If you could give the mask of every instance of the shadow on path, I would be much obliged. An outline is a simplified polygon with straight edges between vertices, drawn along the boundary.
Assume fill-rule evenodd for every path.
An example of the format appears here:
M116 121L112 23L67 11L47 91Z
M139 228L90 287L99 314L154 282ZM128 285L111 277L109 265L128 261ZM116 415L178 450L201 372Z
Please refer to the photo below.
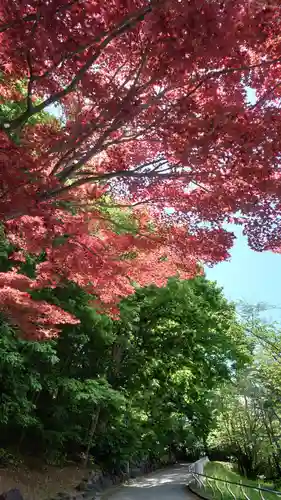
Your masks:
M151 474L131 485L124 486L117 491L113 492L108 496L108 500L190 500L196 498L188 492L186 485L189 474L187 470L187 464L181 464L169 469Z

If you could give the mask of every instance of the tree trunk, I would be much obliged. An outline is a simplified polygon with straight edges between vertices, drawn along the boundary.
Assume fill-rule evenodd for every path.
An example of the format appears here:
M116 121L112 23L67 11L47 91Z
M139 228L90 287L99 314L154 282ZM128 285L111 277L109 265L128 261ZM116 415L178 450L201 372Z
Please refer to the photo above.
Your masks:
M98 422L101 409L99 405L95 412L93 412L92 417L91 423L88 436L88 443L84 460L84 466L86 466L88 462L89 458L90 449L92 444L92 440L97 427Z

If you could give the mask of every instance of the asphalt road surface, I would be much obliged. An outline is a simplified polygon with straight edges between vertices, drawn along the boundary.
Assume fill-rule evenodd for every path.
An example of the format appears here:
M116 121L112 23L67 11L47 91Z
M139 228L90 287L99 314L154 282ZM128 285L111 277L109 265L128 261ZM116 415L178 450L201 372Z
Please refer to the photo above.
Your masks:
M186 486L188 474L187 471L187 465L177 465L172 468L162 471L150 474L144 478L139 479L134 484L123 486L114 491L108 496L108 500L195 500L194 496L188 493Z

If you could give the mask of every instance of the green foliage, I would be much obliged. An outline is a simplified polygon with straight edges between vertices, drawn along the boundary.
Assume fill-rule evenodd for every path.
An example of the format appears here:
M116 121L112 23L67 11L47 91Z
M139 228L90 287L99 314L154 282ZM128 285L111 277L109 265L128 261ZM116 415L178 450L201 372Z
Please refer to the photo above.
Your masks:
M247 344L236 318L233 306L226 301L217 286L202 277L189 281L171 280L165 288L150 287L137 290L135 294L121 303L119 321L114 321L107 316L98 314L89 302L90 297L72 282L56 289L33 291L33 296L59 305L79 318L81 322L77 325L65 325L62 334L56 339L40 343L21 340L2 317L0 344L1 400L0 423L0 445L16 447L23 453L44 454L47 461L57 463L86 454L108 468L120 469L128 462L156 461L165 463L176 456L196 458L202 451L214 419L213 412L214 390L250 359ZM33 271L32 256L25 263L27 273Z
M15 119L19 116L23 115L27 108L27 80L23 79L11 83L11 86L18 95L18 98L14 100L5 99L1 96L0 105L0 123L10 122ZM28 118L25 125L33 126L39 124L44 124L48 123L58 127L60 126L60 121L47 111L42 110L42 111ZM14 141L18 144L20 141L20 130L12 133L11 136ZM41 100L36 98L33 102L34 106L40 104ZM1 80L1 73L0 75L0 82Z
M4 122L5 120L10 121L21 115L25 111L26 107L26 99L24 98L19 101L5 101L0 104L0 122ZM38 116L29 118L28 123L30 126L40 123L48 123L56 121L48 112L41 111Z
M236 500L243 500L246 498L240 486L229 484L223 483L224 480L235 483L243 483L243 485L248 485L252 487L260 487L272 489L272 484L259 481L250 481L234 472L232 464L228 463L210 462L204 466L204 474L210 477L219 479L223 481L218 481L210 480L203 490L194 487L194 491L198 491L205 496L211 499L223 498L223 500L232 500L234 495ZM244 491L249 499L250 500L258 500L261 498L259 492L251 488L244 488ZM263 492L263 496L265 500L272 500L276 499L276 495L267 492ZM230 493L229 488L233 494Z
M131 208L122 207L118 208L118 206L114 205L111 199L108 195L104 195L101 200L100 205L101 212L106 219L112 223L112 227L117 234L128 233L137 234L138 231L138 227L136 219L133 216Z
M234 457L239 469L240 473L247 477L254 478L261 474L279 483L281 475L280 461L281 457L281 445L280 434L281 412L280 398L281 368L280 358L281 350L281 333L278 325L270 324L261 320L259 315L260 307L249 307L243 307L243 322L241 326L244 330L254 353L251 365L237 376L233 377L231 382L218 390L216 408L216 428L209 437L209 447L216 451L220 450L225 456Z

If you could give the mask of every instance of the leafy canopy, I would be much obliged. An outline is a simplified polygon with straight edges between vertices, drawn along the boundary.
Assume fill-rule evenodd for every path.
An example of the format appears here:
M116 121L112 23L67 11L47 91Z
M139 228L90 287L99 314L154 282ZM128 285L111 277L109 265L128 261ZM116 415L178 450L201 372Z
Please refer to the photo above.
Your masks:
M59 324L76 320L54 309L52 325L40 320L39 305L33 304L29 291L34 288L55 287L69 280L94 294L102 306L116 313L116 303L134 292L134 285L145 286L152 283L162 287L169 276L194 277L203 263L213 264L228 257L234 236L223 228L224 222L235 222L243 225L252 247L258 250L280 247L280 176L280 115L278 107L280 96L280 18L278 9L253 0L198 1L161 0L103 1L31 0L27 2L0 0L0 55L1 63L0 144L1 182L0 212L8 239L16 246L18 259L22 259L22 252L37 255L44 253L44 261L36 264L36 279L30 282L13 274L1 277L1 307L31 338L46 337L57 334ZM120 232L103 206L109 202L122 209L129 205L131 223ZM256 90L257 101L253 106L248 103L246 87ZM48 306L41 304L43 319ZM55 114L57 119L48 117L47 113ZM23 313L30 309L29 319ZM31 315L37 315L32 326Z

